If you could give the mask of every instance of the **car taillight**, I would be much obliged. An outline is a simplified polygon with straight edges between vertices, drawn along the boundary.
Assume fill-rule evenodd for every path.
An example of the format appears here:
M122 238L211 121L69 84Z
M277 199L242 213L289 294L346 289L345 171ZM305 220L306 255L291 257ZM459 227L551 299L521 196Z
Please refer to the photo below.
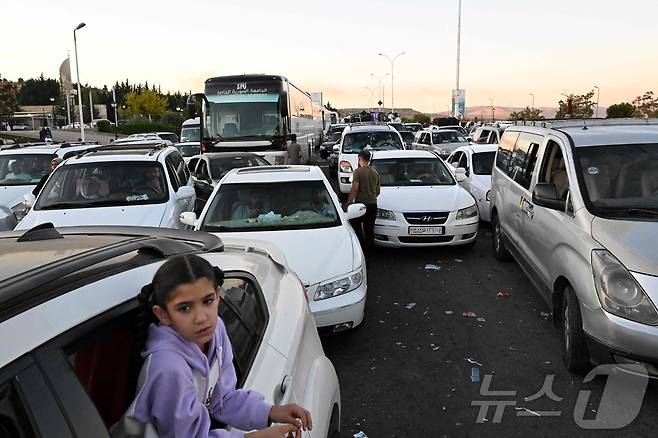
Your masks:
M351 163L348 161L341 161L340 164L340 168L341 172L347 173L351 173L353 171L352 168Z

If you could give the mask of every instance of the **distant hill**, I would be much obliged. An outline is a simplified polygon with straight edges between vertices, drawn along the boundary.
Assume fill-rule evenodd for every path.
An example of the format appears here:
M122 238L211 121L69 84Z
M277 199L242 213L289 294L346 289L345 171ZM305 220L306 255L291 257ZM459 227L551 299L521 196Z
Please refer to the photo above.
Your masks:
M467 108L467 118L472 119L475 117L486 121L491 118L491 107L487 106L472 106ZM495 106L495 116L496 120L503 120L508 119L511 113L523 110L523 107L515 107ZM410 118L414 115L422 112L409 108L396 108L395 111L399 113L400 117ZM540 107L542 114L545 118L554 118L557 111L557 108L547 107ZM369 108L345 108L337 110L343 115L365 111L369 111ZM437 113L429 113L430 118L450 116L448 111ZM606 108L600 106L599 113L605 115Z

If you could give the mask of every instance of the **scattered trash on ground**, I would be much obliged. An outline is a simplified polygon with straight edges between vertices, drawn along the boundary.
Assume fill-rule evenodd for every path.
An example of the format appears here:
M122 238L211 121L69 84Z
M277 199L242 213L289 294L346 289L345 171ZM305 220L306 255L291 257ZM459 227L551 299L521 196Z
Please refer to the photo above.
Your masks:
M424 268L427 271L439 271L441 268L442 267L432 264L426 264Z
M472 367L471 374L471 382L476 383L480 382L480 369L476 367Z
M528 409L524 407L516 407L516 410L519 411L523 411L529 414L524 416L528 416L533 415L539 417L541 417L541 413L540 415L539 413ZM523 416L525 415L521 414Z
M441 347L437 346L433 348L433 351L436 351L440 349L440 348Z
M457 258L453 260L457 263L461 263L464 261L461 259Z
M468 311L464 312L462 314L463 317L473 318L477 316L474 312Z
M450 310L448 310L444 312L446 313L444 314L448 315L452 315L454 312Z
M552 315L548 312L540 312L540 316L544 318L547 318L551 316Z
M380 325L381 324L384 324L386 322L382 320L379 320Z
M404 307L409 310L413 309L416 305L417 304L413 302L411 303L410 303L406 306Z
M353 435L354 438L368 438L366 434L362 431L359 432Z
M509 297L509 292L505 291L500 291L497 295L497 297L505 298Z
M481 367L483 366L482 364L478 362L471 358L465 358L466 361L472 364L477 365Z
M478 317L477 320L479 322L486 322L486 319L482 317Z

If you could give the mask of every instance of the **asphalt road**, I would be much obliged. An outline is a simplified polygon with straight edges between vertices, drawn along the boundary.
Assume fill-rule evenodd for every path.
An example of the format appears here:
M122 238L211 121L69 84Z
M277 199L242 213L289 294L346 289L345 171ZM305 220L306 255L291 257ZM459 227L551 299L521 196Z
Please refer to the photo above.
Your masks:
M628 426L616 431L585 430L575 422L574 410L581 389L592 391L583 418L590 421L596 418L606 381L605 376L583 384L583 377L567 372L561 361L561 335L552 325L547 305L516 264L498 262L493 258L490 229L483 226L474 249L445 248L431 249L378 250L368 267L368 292L366 316L363 325L352 332L323 338L323 345L339 376L343 409L342 425L344 438L362 431L369 437L502 437L523 436L544 437L591 436L630 437L655 436L658 407L658 384L650 381L638 417ZM490 408L485 421L476 423L480 407L471 402L508 401L499 424L494 420L495 406ZM482 383L472 382L473 367L477 369L483 381L486 375L492 375L490 390L517 392L509 396L484 396L480 394ZM558 402L544 396L536 400L524 400L538 392L549 375L554 375L553 392L563 400ZM601 416L619 418L628 404L615 397L614 414ZM426 263L441 267L438 271L425 271ZM539 411L559 411L559 416L550 417ZM476 318L463 317L462 312L476 313ZM502 291L510 293L506 298L496 296Z

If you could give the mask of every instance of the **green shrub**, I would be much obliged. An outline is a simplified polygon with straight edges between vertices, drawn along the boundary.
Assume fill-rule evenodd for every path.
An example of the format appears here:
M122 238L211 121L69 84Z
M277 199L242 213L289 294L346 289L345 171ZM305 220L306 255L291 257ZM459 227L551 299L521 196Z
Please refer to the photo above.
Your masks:
M110 122L105 120L104 120L97 122L97 129L101 132L114 132L114 128Z
M179 134L180 132L180 125L176 126L176 125L159 122L150 122L146 120L134 120L129 122L125 125L119 127L120 133L128 135L133 134L141 133L162 131L173 132Z

